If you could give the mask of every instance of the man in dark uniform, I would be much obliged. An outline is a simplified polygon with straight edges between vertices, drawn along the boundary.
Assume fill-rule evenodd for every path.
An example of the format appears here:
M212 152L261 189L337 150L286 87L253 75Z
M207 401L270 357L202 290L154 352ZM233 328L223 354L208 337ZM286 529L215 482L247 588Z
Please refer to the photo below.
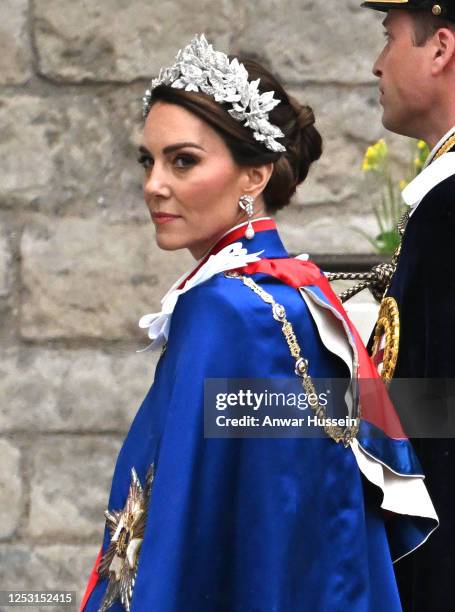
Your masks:
M384 22L386 43L374 65L373 72L379 79L380 103L383 108L383 124L389 130L407 136L424 140L432 150L423 171L403 190L403 197L409 209L400 251L397 255L396 268L383 303L385 313L399 330L398 352L392 360L392 368L396 364L393 378L455 378L455 33L455 0L396 0L382 1L365 1L362 6L386 12ZM455 609L455 520L454 516L455 488L455 440L447 438L431 439L416 439L416 449L427 477L426 482L440 518L440 527L418 551L398 562L395 566L404 612L444 612Z

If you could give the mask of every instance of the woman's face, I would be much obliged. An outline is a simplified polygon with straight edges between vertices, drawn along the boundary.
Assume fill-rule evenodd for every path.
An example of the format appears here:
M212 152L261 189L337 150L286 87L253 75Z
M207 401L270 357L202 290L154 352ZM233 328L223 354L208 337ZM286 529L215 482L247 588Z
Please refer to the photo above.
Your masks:
M168 250L188 248L195 258L201 258L219 237L236 224L246 220L245 213L238 206L240 195L251 192L251 171L236 164L222 138L206 123L180 106L159 101L153 105L146 119L139 159L145 169L143 187L145 200L156 228L156 239L159 247ZM255 203L255 217L265 213L261 197Z

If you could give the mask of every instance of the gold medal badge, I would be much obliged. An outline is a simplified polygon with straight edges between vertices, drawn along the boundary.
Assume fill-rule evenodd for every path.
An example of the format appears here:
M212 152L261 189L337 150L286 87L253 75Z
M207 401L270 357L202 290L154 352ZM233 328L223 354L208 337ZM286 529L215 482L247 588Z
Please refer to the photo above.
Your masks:
M396 300L392 297L387 297L382 300L375 329L372 353L372 358L382 379L388 384L392 380L396 366L398 357L400 332L399 310Z
M132 595L136 579L139 553L144 536L152 483L154 475L154 468L153 463L147 474L145 487L143 488L133 467L132 472L129 493L123 510L105 512L107 522L111 535L111 541L102 559L98 570L101 577L108 579L108 585L99 612L106 612L118 599L122 604L126 612L130 611Z

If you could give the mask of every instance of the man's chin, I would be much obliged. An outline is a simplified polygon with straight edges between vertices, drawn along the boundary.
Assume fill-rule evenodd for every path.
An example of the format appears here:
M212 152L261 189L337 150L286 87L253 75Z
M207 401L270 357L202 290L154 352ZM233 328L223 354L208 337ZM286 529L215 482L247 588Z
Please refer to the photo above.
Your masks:
M405 135L404 130L406 129L402 121L401 123L398 119L391 116L384 109L382 117L382 123L385 128L389 131L398 134Z

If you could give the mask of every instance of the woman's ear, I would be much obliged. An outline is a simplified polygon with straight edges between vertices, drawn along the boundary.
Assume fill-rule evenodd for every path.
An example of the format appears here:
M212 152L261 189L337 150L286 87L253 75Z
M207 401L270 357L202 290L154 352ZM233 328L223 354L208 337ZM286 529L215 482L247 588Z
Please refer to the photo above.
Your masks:
M251 166L244 168L244 173L241 182L242 193L257 198L264 190L273 172L274 165L271 161L271 163L255 167Z

